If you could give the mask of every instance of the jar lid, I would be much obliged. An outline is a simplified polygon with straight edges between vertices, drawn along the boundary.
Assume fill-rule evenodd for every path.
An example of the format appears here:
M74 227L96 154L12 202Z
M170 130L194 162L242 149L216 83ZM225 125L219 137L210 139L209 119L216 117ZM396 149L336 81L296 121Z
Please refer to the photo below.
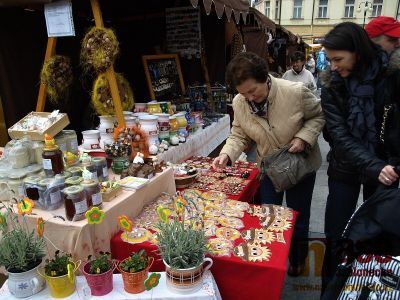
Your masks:
M83 189L82 187L78 185L76 185L68 187L63 190L63 193L68 195L72 195L80 193L84 190Z
M54 178L46 178L41 180L37 183L41 186L47 186L53 182L54 180Z
M62 179L60 178L64 179L64 182L67 178L71 177L71 173L67 171L64 171L64 172L60 174L56 174L55 176L59 179Z
M97 165L105 164L106 162L106 161L105 157L94 157L92 160L92 162L95 164L93 165L99 166Z
M25 178L23 182L25 183L32 184L36 184L43 179L41 176L33 175L34 176L29 176Z
M67 178L65 181L66 184L71 185L79 185L83 180L83 178L79 176L74 176Z
M78 166L74 166L67 169L67 170L72 173L81 172L82 172L82 167Z
M97 186L99 183L96 181L90 180L92 181L83 181L81 184L82 187L86 187L89 188Z

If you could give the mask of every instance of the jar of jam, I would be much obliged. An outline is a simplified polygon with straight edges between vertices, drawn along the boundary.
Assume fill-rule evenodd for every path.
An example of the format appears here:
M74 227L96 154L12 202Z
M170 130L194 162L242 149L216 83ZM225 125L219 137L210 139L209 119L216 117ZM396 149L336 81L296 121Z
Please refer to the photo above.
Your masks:
M108 181L108 169L106 159L103 157L94 157L92 160L92 162L96 168L97 176L99 182Z
M50 177L63 172L64 170L64 164L62 151L59 148L55 143L53 138L46 134L45 137L45 146L43 149L42 158L43 166L46 176Z
M92 162L92 158L89 156L87 156L87 157L83 159L82 164L83 169L85 169L89 172L91 173L89 177L91 178L85 178L85 175L86 177L88 173L86 171L86 175L82 174L82 177L84 177L84 180L90 180L97 181L98 179L97 174L97 170L95 166Z
M43 179L41 176L34 175L32 176L26 177L23 182L24 186L24 192L25 196L32 200L37 201L38 201L40 197L39 194L39 181Z
M73 177L77 176L82 177L82 167L78 166L74 166L69 168L66 170L70 172L72 177Z
M67 178L65 181L66 186L80 185L82 183L83 179L82 177L78 176L74 176Z
M102 197L99 183L96 181L84 181L81 185L83 188L85 192L89 208L90 207L94 206L101 207L102 207Z
M88 209L87 201L84 192L83 187L79 186L71 186L64 189L63 191L65 206L65 210L66 218L70 221L77 221L81 220L85 218L85 214Z

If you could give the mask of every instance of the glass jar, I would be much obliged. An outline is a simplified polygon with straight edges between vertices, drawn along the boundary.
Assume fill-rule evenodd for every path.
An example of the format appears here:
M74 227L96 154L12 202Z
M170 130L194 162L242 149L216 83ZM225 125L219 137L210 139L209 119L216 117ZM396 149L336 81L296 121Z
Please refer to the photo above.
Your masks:
M65 210L66 218L70 221L77 221L85 219L85 214L88 209L87 201L85 195L85 193L82 186L71 186L64 189L63 191L65 206Z
M106 159L103 157L94 157L92 160L92 162L96 169L98 181L100 182L107 181L109 177Z
M73 166L75 167L71 167L66 170L69 172L70 172L72 177L77 176L81 177L82 175L82 167L78 166Z
M11 193L11 199L13 196L20 197L24 197L23 181L26 177L26 173L21 170L14 170L9 173L8 178L8 182L9 189Z
M55 146L53 147L44 147L43 150L42 156L43 166L46 176L50 177L63 172L64 170L64 164L62 151L57 147L59 146Z
M54 210L58 208L63 204L61 192L65 185L62 183L58 185L54 178L46 178L39 181L38 186L40 200L39 198L39 205L42 209L47 210Z
M66 144L66 150L74 154L78 154L78 141L76 133L74 130L64 130L62 132L64 133Z
M82 177L78 176L74 176L67 178L65 181L66 186L80 185L82 183L83 179Z
M23 182L24 191L24 195L30 199L36 201L38 201L40 197L39 194L39 181L43 179L41 176L34 175L32 176L26 177Z
M55 138L56 146L57 144L59 148L62 152L66 152L67 150L67 146L66 137L63 131L61 131L61 132L57 134L54 138Z
M89 208L93 206L102 207L102 197L99 183L95 181L90 181L88 182L83 182L81 185L84 189L88 205Z

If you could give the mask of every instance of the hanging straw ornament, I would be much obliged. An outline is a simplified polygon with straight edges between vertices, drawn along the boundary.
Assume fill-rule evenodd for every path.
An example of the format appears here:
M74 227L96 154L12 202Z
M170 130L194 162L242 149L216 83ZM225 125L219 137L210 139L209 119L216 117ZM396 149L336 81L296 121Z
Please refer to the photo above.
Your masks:
M111 115L115 113L114 105L111 93L110 86L106 77L105 73L101 73L98 77L94 83L93 87L92 98L92 102L95 109L98 114L103 115ZM124 111L131 111L133 107L134 103L134 98L132 90L127 80L120 74L116 73L116 78L122 107Z
M46 91L50 101L53 103L58 103L62 98L66 98L68 90L73 81L73 75L71 63L70 58L63 56L59 55L55 55L45 62L42 68L40 76L41 82L43 84L46 86Z
M85 72L94 71L95 73L99 73L104 72L110 67L114 64L116 58L119 52L119 44L115 34L113 30L105 28L92 27L86 34L81 44L81 51L80 55L81 63Z

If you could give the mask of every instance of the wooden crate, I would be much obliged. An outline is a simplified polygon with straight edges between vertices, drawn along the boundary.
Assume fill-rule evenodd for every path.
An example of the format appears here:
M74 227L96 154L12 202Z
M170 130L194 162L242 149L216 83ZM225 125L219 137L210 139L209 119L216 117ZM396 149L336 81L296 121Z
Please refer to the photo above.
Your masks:
M19 139L23 137L27 134L32 140L43 141L46 133L54 137L58 133L66 127L70 122L68 116L64 113L59 113L62 117L55 122L49 127L43 131L31 130L32 131L26 130L18 130L14 129L15 125L24 121L24 120L32 115L44 116L48 116L52 113L46 112L31 112L26 116L14 125L8 129L8 133L12 139Z

